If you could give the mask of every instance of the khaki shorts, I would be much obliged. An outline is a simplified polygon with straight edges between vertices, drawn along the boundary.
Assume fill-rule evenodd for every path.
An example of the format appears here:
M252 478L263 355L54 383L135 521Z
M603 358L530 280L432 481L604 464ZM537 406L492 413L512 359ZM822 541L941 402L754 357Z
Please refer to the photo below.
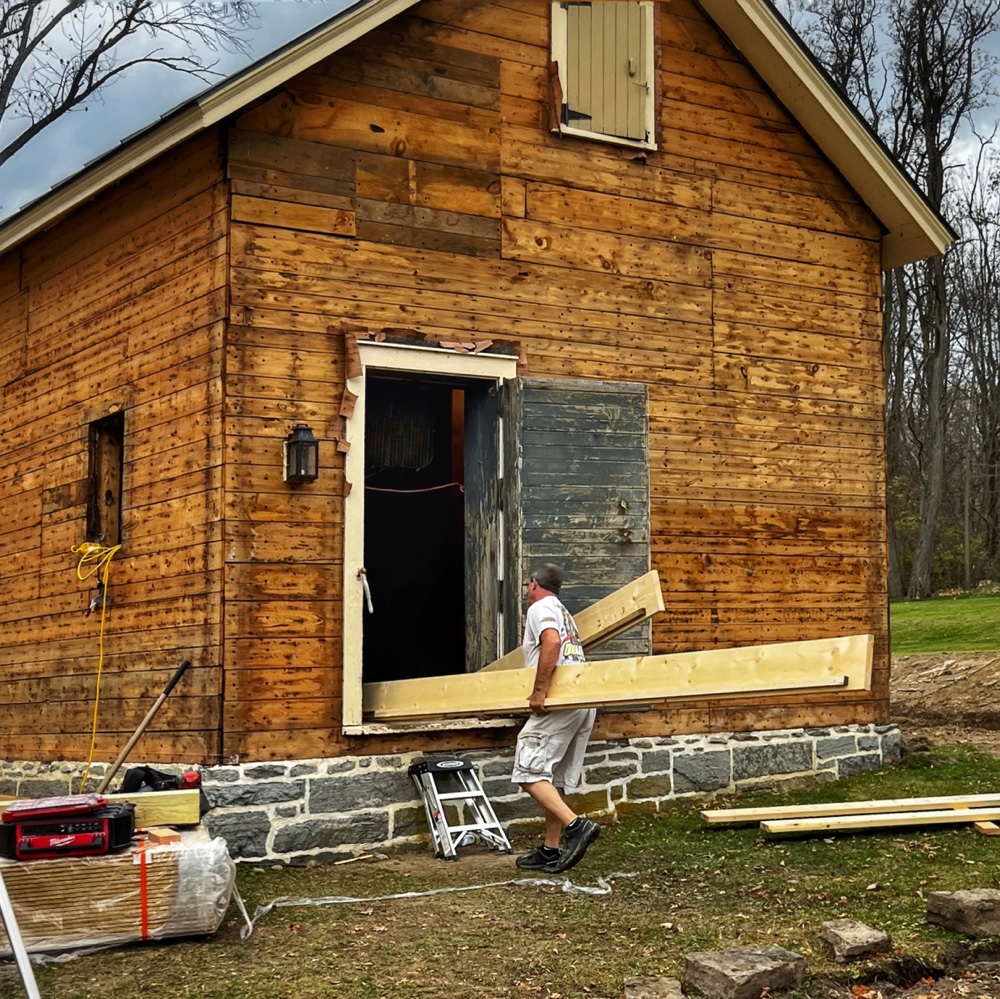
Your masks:
M580 782L586 748L596 715L595 708L560 710L531 715L518 736L511 780L516 784L527 784L545 780L557 787L569 791L575 789Z

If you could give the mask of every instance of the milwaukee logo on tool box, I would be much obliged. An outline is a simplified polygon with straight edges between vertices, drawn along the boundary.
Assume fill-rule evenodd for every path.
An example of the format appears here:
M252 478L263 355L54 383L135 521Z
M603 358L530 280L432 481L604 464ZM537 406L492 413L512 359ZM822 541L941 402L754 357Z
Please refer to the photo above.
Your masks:
M135 831L135 806L131 803L109 803L106 797L96 794L81 794L13 802L0 816L0 856L19 860L42 859L66 856L74 857L103 854L128 846Z

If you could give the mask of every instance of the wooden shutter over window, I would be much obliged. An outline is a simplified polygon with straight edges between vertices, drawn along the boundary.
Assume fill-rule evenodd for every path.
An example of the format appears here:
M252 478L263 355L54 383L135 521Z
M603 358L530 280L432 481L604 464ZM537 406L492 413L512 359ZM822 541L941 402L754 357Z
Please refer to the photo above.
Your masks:
M645 32L650 28L639 2L565 3L567 21L566 92L563 113L564 124L590 132L642 141L647 139L645 109L648 93Z
M520 644L525 607L523 585L535 565L549 561L563 565L565 582L560 598L573 613L650 570L648 433L646 385L569 380L516 379L505 384L505 529L507 549L504 612L506 650ZM591 658L617 658L650 653L651 631L648 621L603 646Z

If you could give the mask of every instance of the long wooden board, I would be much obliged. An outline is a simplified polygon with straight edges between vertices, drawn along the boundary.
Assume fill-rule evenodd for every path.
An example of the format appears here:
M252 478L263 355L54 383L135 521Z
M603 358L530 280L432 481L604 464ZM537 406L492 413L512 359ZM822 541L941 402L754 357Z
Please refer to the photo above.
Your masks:
M555 670L547 702L552 709L650 702L682 698L726 698L812 688L870 689L873 640L871 634L858 636L563 665ZM364 714L377 720L438 716L525 713L535 674L524 669L487 671L368 684L363 687Z
M766 807L704 810L700 813L703 820L710 825L752 823L763 821L904 812L940 810L947 807L960 809L985 808L1000 808L1000 794L979 794L940 796L894 799L820 803Z
M909 826L975 824L979 822L1000 820L1000 807L963 809L959 808L929 811L892 812L869 815L851 815L766 821L761 823L761 830L770 835L781 835L837 831L852 831Z
M577 613L574 617L585 651L593 649L642 622L656 613L664 611L664 604L658 571L652 570ZM480 672L524 668L523 651L519 646L499 659L485 666Z
M200 821L200 792L196 790L179 790L148 792L137 792L128 794L114 793L105 795L110 802L132 802L136 805L135 824L137 829L144 829L152 826L175 825L181 826L198 825ZM12 797L0 797L0 802L11 802L19 799Z

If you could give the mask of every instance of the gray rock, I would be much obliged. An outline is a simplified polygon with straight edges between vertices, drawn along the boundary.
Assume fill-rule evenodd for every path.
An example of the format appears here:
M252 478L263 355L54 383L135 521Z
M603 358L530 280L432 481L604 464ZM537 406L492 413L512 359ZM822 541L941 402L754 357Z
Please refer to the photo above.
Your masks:
M800 955L777 946L758 948L744 948L713 952L702 952L686 955L683 988L685 993L697 992L715 999L758 999L764 989L775 991L793 988L801 984L805 976L805 959Z
M1000 889L974 889L951 892L941 891L932 892L928 895L926 905L926 918L928 922L976 938L1000 935Z
M729 787L731 771L731 758L728 751L712 751L687 755L678 753L674 758L674 789L677 794L696 792L707 792Z
M212 812L205 816L205 822L212 836L220 836L226 840L230 855L235 858L259 858L267 856L267 838L270 831L270 819L263 811L244 811L221 814Z
M624 981L624 999L684 999L679 980L667 977L634 977Z
M809 772L813 770L813 747L811 743L788 742L783 744L759 745L733 748L733 779L737 781L774 775Z
M384 842L388 837L388 819L384 813L368 813L332 819L310 819L276 829L273 840L273 853L293 855L319 849L330 850L342 847Z
M819 935L821 940L834 950L834 959L840 963L875 952L884 952L891 949L891 938L887 933L872 928L856 920L844 918L823 922Z

